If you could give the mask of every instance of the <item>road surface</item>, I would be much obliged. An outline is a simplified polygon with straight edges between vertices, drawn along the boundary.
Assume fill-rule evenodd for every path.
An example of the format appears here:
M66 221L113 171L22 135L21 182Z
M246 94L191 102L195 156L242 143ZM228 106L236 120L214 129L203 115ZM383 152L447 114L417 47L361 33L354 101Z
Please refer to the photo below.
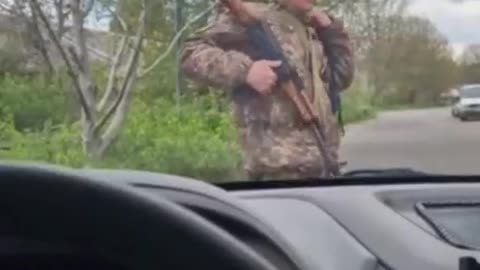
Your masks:
M388 112L380 114L378 118L364 122L347 126L341 149L341 159L348 161L347 170L370 168L390 168L407 167L432 173L453 174L480 174L480 121L463 122L450 116L450 108L441 108L439 109L430 109Z

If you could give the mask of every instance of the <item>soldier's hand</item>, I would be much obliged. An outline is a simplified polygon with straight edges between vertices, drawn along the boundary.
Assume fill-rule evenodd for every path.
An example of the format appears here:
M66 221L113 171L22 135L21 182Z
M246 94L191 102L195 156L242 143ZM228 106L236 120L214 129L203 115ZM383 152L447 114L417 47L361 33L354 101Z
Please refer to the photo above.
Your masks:
M287 9L301 17L310 24L315 27L322 28L328 27L330 25L331 21L327 14L320 9L315 7L315 2L312 0L280 0L280 3L286 7Z
M272 89L275 85L277 81L277 77L273 69L273 68L281 66L281 61L260 60L253 63L250 69L247 74L246 81L252 88L256 90L260 93L264 95L269 95Z
M324 12L316 7L309 12L309 17L308 19L312 25L318 29L325 28L329 26L332 22L328 15Z

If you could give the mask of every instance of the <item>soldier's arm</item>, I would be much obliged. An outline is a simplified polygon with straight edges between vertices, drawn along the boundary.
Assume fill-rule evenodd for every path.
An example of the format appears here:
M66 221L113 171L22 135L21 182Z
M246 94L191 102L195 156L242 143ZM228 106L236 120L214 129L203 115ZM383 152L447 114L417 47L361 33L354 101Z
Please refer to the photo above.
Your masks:
M191 79L199 83L205 84L215 88L228 90L234 88L238 85L244 83L247 74L253 62L249 56L236 49L231 44L235 44L242 35L238 31L233 24L233 19L223 13L209 29L197 37L187 40L182 55L182 71Z
M355 70L352 43L348 33L346 31L342 21L331 16L329 16L331 23L326 27L317 27L316 30L317 34L323 45L328 64L325 71L327 79L332 87L338 90L343 90L349 87L353 80Z

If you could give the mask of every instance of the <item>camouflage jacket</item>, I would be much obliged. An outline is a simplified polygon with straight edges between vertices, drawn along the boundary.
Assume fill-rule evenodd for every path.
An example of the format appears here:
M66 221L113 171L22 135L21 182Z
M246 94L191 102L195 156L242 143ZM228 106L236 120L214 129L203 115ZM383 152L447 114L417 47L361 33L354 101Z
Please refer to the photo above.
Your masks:
M222 11L201 36L187 41L182 58L182 69L189 78L212 87L223 89L231 94L234 106L235 120L240 133L240 140L244 153L245 169L249 175L255 177L260 176L264 178L302 178L319 176L325 169L321 167L322 158L311 132L300 120L297 112L283 92L274 88L271 96L266 97L252 94L245 85L245 77L253 61L255 53L251 47L243 27L236 23L234 18L227 11ZM276 5L268 5L260 3L245 3L255 6L255 10L262 14L275 37L279 42L290 64L296 69L320 112L322 122L328 139L327 146L336 160L340 137L335 115L332 113L329 95L333 88L341 90L349 86L353 77L353 64L350 40L343 27L342 23L333 18L330 27L320 31L310 30L294 17ZM306 60L313 47L320 69L316 75L312 73ZM319 77L321 84L315 86L316 90L312 92L314 75Z

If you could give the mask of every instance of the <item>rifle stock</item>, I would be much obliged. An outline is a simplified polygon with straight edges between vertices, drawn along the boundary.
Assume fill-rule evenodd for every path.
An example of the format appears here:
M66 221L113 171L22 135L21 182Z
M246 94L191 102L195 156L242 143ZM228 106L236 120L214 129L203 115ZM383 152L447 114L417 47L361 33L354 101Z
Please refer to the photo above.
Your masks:
M267 60L282 61L281 66L275 69L279 82L280 87L292 102L304 122L310 125L320 152L322 154L324 163L323 166L327 171L327 176L335 176L339 175L339 167L337 163L332 160L325 145L325 136L319 118L318 113L309 99L304 90L303 82L301 81L293 68L289 66L288 62L282 51L280 46L270 31L269 27L265 24L252 12L245 5L242 0L220 0L231 12L240 23L246 27L246 31L254 48L257 51L256 60Z

